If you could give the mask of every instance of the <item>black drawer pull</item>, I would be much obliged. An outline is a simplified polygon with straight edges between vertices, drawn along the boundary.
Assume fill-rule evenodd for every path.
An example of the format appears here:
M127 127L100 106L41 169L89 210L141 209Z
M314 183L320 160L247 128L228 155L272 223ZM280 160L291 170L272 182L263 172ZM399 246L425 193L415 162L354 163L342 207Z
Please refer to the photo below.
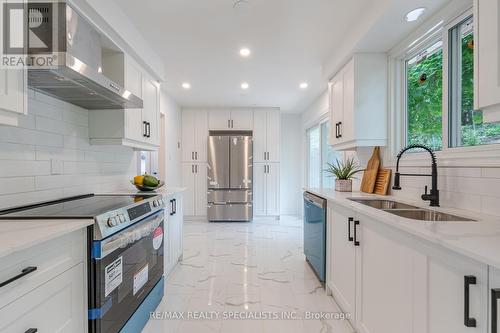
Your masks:
M351 234L351 224L354 220L354 218L350 217L348 219L348 241L352 242L354 239Z
M34 328L32 328L28 329L25 333L34 333L38 332L38 329Z
M357 234L357 226L361 223L358 221L354 221L354 245L356 246L360 246L360 242L358 241Z
M20 274L16 276L1 283L0 284L0 288L5 286L27 275L37 270L37 267L28 267L24 269L23 269Z
M474 276L465 276L464 279L464 325L467 327L476 327L476 319L470 317L470 285L476 285L477 281L476 277Z
M497 305L500 298L500 289L492 289L491 292L491 333L498 333L498 309Z

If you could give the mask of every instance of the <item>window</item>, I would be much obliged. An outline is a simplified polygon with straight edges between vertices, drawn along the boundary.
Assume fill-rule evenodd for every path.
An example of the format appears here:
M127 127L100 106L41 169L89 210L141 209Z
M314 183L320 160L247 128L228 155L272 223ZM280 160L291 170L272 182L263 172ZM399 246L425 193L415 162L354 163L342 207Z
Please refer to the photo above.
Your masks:
M307 134L308 140L309 163L308 166L308 183L309 187L317 188L321 187L321 162L320 133L320 129L319 125L318 125L308 130Z
M483 118L482 111L473 109L474 99L474 57L473 53L474 45L474 32L473 17L470 16L449 30L449 85L450 89L449 104L449 146L454 147L473 146L489 144L500 143L500 124L496 123L489 124L483 123Z
M406 136L406 140L407 144L423 144L428 146L435 150L442 150L442 105L443 59L443 45L442 41L438 41L420 52L420 53L406 61L406 123L407 127Z
M341 158L340 153L334 151L329 144L330 125L330 121L322 121L317 125L307 130L308 158L308 187L315 188L332 188L334 185L334 179L327 173L325 171L328 162L334 162L337 158Z

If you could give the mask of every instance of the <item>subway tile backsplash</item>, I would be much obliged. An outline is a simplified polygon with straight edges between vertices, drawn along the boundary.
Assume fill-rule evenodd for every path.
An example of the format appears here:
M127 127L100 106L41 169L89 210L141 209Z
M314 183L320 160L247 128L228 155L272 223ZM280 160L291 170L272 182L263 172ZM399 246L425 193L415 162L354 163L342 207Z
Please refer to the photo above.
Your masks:
M500 216L500 168L471 168L439 167L438 172L439 176L438 181L438 187L440 191L441 206L446 207L450 207L474 211L492 215ZM415 200L419 198L424 191L425 186L431 187L431 177L401 177L402 191L390 191L393 196ZM430 168L400 167L400 173L413 173L430 174Z
M118 146L90 146L88 134L88 110L30 91L28 116L21 116L19 127L0 126L0 208L3 208L79 194L108 191L134 191L129 181L137 171L137 153L129 148Z

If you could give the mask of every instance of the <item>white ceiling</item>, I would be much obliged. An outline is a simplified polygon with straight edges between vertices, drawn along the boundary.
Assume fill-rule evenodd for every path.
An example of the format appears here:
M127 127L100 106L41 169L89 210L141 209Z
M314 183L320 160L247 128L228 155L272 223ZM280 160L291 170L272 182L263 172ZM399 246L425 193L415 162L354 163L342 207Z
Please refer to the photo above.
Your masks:
M346 51L346 39L351 37L358 26L377 24L382 17L385 26L390 20L394 21L389 32L389 38L383 40L384 50L417 26L402 21L406 8L411 9L423 4L430 9L426 16L449 0L247 0L233 9L234 0L117 0L122 9L146 40L163 59L165 64L166 87L173 98L183 107L261 106L276 106L287 112L300 112L324 91L329 73L325 73L325 63L339 50ZM239 56L239 49L244 46L250 48L253 54L245 60ZM251 86L245 93L239 86L245 80ZM299 84L304 81L309 82L309 89L299 90ZM181 86L182 82L190 82L192 90L184 90ZM380 44L375 43L374 47L381 49Z

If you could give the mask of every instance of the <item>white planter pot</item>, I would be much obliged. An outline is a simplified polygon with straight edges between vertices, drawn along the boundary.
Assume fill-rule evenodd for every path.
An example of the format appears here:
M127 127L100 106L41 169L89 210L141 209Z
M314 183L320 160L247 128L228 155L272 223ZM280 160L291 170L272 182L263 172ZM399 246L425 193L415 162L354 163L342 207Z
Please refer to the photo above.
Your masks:
M352 181L351 179L347 180L337 179L335 181L335 190L341 192L352 192Z

